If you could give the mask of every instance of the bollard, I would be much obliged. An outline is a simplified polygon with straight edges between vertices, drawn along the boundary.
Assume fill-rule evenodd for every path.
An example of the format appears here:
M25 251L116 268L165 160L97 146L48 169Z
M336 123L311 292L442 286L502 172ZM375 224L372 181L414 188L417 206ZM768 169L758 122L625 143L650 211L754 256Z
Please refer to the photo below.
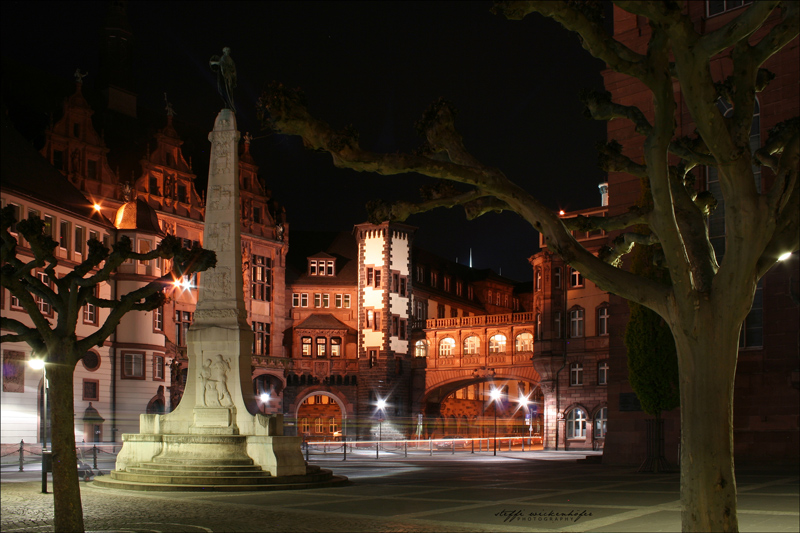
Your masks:
M24 440L20 440L19 459L19 471L21 472L23 471L24 457Z
M306 442L306 463L308 463L309 459L309 451L310 447L308 442Z
M404 442L404 457L408 458L408 444L407 440L405 441Z
M345 440L343 442L343 451L344 453L343 457L343 461L346 461L347 457L347 444L346 437Z
M455 438L453 438L453 440L451 442L452 455L456 454L455 453Z
M95 469L99 468L97 466L97 448L96 444L94 445L93 446L93 468Z
M379 445L380 441L376 441L376 459L379 459Z
M524 452L525 450L525 440L524 435L521 440L521 451Z
M475 443L474 437L471 441L471 453L474 454L474 441Z

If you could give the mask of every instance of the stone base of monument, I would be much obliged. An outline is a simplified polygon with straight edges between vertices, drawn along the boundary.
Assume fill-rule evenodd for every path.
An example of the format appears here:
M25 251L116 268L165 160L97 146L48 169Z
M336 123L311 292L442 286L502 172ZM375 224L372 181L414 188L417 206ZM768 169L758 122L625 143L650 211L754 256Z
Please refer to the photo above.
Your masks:
M307 465L300 454L294 452L299 449L300 437L220 435L166 435L124 434L123 439L124 445L117 459L116 469L107 477L97 478L94 483L99 487L147 491L246 491L287 490L341 485L347 483L347 477L333 475L331 471Z

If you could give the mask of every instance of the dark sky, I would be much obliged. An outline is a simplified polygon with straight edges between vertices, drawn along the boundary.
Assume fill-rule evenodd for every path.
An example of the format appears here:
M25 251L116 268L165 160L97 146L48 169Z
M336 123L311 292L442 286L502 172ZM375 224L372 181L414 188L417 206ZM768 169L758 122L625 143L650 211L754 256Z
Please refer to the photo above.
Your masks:
M207 60L227 45L237 65L239 85L235 94L239 129L254 134L252 149L273 196L286 206L290 228L347 230L366 219L364 205L369 198L412 198L425 179L417 176L386 177L334 169L329 155L305 151L298 139L260 131L253 106L265 84L273 80L305 90L312 114L338 128L353 123L365 148L390 152L412 150L421 143L413 125L430 103L443 96L454 103L459 112L457 123L468 149L485 164L493 165L555 209L578 209L599 204L597 185L604 177L596 165L595 142L605 138L605 124L585 120L577 92L583 87L601 87L601 64L579 46L578 39L555 23L537 15L513 22L491 14L489 2L130 2L128 6L129 22L134 34L139 104L163 110L166 91L180 119L210 130L221 104ZM105 2L5 2L2 11L2 54L69 80L77 67L90 73L84 82L89 87L98 68L98 41L107 6ZM493 269L515 279L530 280L531 272L526 259L535 251L539 236L516 214L491 214L467 223L460 208L411 217L407 222L418 227L417 244L440 255L466 263L471 247L474 267ZM12 72L3 72L4 83L10 83Z

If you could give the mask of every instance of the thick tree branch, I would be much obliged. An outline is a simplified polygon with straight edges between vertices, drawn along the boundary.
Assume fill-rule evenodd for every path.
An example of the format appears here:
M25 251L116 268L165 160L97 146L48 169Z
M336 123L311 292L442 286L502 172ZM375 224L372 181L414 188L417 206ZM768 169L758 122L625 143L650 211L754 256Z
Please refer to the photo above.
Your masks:
M499 212L509 209L508 205L497 199L477 190L475 190L456 195L435 198L419 202L407 202L403 201L390 203L379 200L370 201L367 205L370 222L379 223L387 220L394 221L404 221L411 215L422 213L441 207L448 208L459 206L463 206L467 215L467 219L471 220L489 212Z
M767 35L753 47L753 57L756 65L761 65L775 53L781 49L792 40L797 37L800 30L800 3L791 0L781 2L780 6L782 14L782 21L771 29ZM763 2L756 2L747 10L749 11Z
M762 26L771 13L780 2L776 0L759 0L748 7L737 17L731 20L720 28L701 37L697 47L697 53L706 58L710 58L741 41L746 41L749 36Z
M583 231L587 232L601 230L608 232L619 230L623 230L635 225L648 224L647 218L653 210L636 206L632 206L627 213L610 217L590 216L579 215L575 217L561 218L562 222L567 229L571 231Z
M617 266L621 265L621 258L625 255L631 252L635 244L646 245L652 245L659 242L657 238L654 234L641 234L640 233L622 233L613 240L610 246L603 247L598 254L598 258L609 264Z
M552 18L563 25L566 29L576 32L580 36L583 47L594 56L606 62L613 70L642 79L648 74L644 64L645 58L614 39L605 30L601 21L590 18L580 10L563 1L544 0L546 1L519 1L497 2L493 8L494 13L503 15L510 20L520 20L532 12L537 12L544 16Z
M792 138L800 132L800 117L795 117L778 124L771 129L769 133L766 141L759 149L755 151L754 155L761 164L768 167L772 170L777 173L780 159L773 154L782 152L784 148Z

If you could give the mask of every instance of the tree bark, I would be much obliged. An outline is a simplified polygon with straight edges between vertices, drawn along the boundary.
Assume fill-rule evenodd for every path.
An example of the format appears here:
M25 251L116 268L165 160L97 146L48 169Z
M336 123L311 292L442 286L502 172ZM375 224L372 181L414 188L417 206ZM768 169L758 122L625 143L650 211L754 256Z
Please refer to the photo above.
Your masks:
M714 314L698 312L694 332L698 334L691 336L677 327L673 327L681 371L680 391L681 403L681 491L683 532L738 532L737 495L734 473L733 442L733 395L740 322L719 320Z
M50 393L52 419L53 483L54 505L54 529L59 532L84 533L84 526L75 446L73 380L74 365L67 363L47 364L47 377L51 384ZM67 356L59 359L72 359Z

